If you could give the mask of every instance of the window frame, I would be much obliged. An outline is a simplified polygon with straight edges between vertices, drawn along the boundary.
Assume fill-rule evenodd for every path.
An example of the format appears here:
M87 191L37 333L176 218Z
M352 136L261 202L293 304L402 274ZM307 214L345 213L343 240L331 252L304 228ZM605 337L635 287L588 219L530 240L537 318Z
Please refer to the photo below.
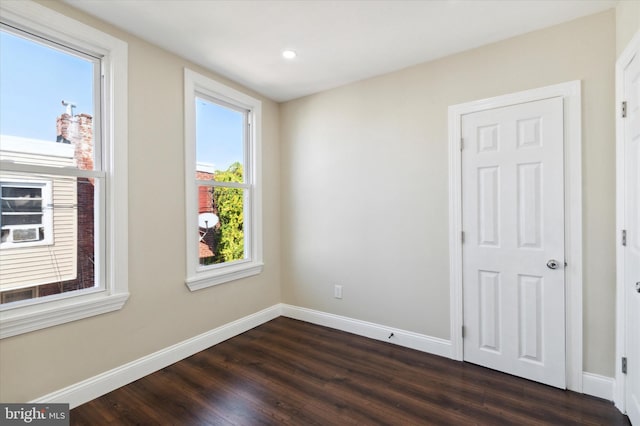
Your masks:
M47 297L42 300L34 299L34 303L0 306L0 339L81 319L121 309L129 297L128 288L128 232L127 125L127 77L128 45L123 41L30 0L18 2L0 2L0 20L4 23L77 50L95 53L101 56L101 80L102 102L94 118L102 144L100 152L96 151L96 163L102 162L103 185L96 187L105 195L96 198L96 211L103 215L101 235L104 243L98 245L95 257L100 263L100 272L96 272L97 279L103 281L99 291L82 291ZM61 168L45 166L32 166L2 162L2 169L6 171L50 173L56 175L71 175L83 177L93 177L95 172L78 170L72 173Z
M185 284L192 291L259 274L263 269L262 244L261 161L261 116L262 102L259 100L189 69L184 69L185 129L185 195L186 217L186 275ZM199 265L198 248L199 238L198 231L198 187L204 182L196 179L197 160L196 153L196 112L195 103L198 96L226 107L247 111L246 115L248 127L244 143L244 183L238 186L245 190L244 223L245 259L215 265L203 266ZM224 187L230 185L212 180L205 185Z

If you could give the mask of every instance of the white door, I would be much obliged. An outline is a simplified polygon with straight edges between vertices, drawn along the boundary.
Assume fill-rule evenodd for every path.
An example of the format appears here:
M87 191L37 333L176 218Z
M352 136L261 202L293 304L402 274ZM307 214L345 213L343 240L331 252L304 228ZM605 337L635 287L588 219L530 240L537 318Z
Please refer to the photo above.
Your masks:
M462 116L462 208L464 239L462 247L464 333L463 360L565 389L565 309L564 250L563 99L557 97L474 113Z
M627 103L627 116L623 121L624 143L625 147L624 158L625 211L624 221L626 225L627 237L627 246L623 247L625 268L624 279L624 294L626 305L626 356L627 360L626 397L626 411L633 425L640 425L640 105L640 51L635 56L624 71L624 97Z

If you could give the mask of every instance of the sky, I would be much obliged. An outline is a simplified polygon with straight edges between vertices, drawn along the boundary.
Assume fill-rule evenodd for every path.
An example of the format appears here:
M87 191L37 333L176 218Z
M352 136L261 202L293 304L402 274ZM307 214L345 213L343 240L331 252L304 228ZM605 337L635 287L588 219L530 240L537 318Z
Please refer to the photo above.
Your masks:
M213 164L215 170L226 170L235 162L244 163L243 158L244 114L202 98L196 97L196 155L198 163Z
M94 112L92 87L94 62L47 47L0 30L0 134L17 136L55 142L57 134L56 129L56 118L67 110L60 104L62 100L73 102L76 106L74 113L86 113L93 116Z
M67 110L62 104L62 100L75 104L74 114L86 113L94 116L93 83L94 67L99 66L97 62L26 39L5 31L0 31L0 134L56 142L56 118ZM197 162L212 164L215 170L226 170L235 161L243 163L243 114L201 98L196 98L197 125L196 132ZM148 101L153 102L153 94L149 94Z

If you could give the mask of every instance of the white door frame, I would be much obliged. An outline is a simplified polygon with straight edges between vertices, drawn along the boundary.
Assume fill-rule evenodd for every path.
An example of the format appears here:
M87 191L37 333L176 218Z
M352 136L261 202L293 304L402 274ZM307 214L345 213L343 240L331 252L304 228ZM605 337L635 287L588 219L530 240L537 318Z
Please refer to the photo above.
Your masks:
M616 62L615 74L616 96L616 277L616 349L614 402L619 411L626 412L626 396L625 392L626 382L626 377L622 372L621 358L626 355L626 306L625 302L626 292L624 284L625 260L624 252L621 248L621 233L625 226L625 205L624 201L625 187L625 163L624 158L625 146L624 123L621 112L621 106L624 99L624 71L633 58L635 52L640 51L640 31L638 31L623 51Z
M564 124L565 250L566 318L566 380L567 388L582 393L583 338L582 333L582 233L581 110L581 81L573 81L564 83L471 102L449 106L449 212L450 304L452 359L463 361L463 340L462 336L463 314L462 271L462 187L461 152L460 145L462 116L476 112L555 97L562 97L564 109Z

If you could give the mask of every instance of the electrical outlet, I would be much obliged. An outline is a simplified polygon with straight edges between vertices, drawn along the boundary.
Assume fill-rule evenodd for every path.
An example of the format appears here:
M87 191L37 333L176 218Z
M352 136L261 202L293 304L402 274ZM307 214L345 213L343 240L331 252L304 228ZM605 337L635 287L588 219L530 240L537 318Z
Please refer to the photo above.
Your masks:
M342 299L342 285L334 285L334 298L341 299Z

